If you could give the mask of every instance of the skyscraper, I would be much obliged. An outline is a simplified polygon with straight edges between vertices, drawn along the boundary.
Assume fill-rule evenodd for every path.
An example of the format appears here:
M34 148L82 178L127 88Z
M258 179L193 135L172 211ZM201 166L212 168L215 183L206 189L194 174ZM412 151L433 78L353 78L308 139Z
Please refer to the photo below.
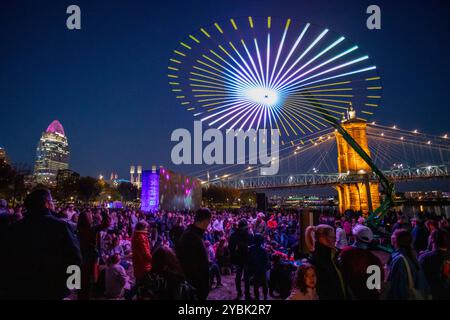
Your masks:
M64 128L58 120L54 120L43 133L38 144L37 151L37 158L34 170L34 174L36 182L51 186L56 185L56 178L59 170L64 170L69 168L69 149L67 137L65 135Z
M7 155L6 150L4 148L0 147L0 161L5 161L3 162L9 163L9 159Z

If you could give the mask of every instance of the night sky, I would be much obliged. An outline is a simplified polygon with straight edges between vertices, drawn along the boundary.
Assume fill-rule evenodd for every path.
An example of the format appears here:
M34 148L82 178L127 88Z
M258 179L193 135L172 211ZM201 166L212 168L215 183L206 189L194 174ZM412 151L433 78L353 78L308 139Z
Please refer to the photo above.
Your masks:
M13 162L24 162L34 165L36 145L42 132L52 120L57 119L64 125L71 149L71 168L83 175L109 174L113 170L128 179L129 164L141 164L148 169L153 164L164 165L175 169L170 160L171 143L170 134L176 128L192 128L193 115L180 107L170 92L167 82L167 62L178 43L191 31L223 19L245 16L278 16L312 22L345 36L368 53L377 66L383 81L382 106L373 119L380 123L412 130L418 128L423 132L439 135L447 132L449 115L450 43L450 1L343 1L264 1L136 1L97 0L41 1L1 0L0 5L0 146L5 148ZM71 31L66 28L66 8L71 4L80 5L82 15L82 31ZM382 30L367 30L366 25L366 7L371 4L378 4L382 11Z

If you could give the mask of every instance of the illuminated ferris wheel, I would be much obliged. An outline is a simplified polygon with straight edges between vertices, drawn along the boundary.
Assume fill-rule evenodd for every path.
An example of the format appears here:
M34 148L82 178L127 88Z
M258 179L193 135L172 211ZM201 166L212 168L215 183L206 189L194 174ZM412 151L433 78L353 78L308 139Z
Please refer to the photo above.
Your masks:
M379 106L381 97L381 80L376 67L367 55L361 52L359 47L351 43L344 37L309 23L296 22L295 20L267 17L246 17L217 22L207 27L203 27L188 35L174 51L168 66L168 77L171 90L182 106L193 112L195 120L201 120L204 124L221 129L247 130L265 128L278 130L283 138L291 141L321 130L330 126L329 115L339 121L352 104L359 116L366 119L374 113Z

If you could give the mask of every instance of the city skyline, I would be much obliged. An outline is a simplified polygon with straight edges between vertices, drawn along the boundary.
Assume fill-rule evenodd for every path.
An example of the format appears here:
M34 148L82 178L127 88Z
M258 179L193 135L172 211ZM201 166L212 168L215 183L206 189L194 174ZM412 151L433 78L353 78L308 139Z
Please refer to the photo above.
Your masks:
M308 21L343 34L362 47L376 63L382 76L384 85L382 105L373 120L388 125L439 135L446 134L447 123L434 121L428 114L439 114L442 119L448 118L448 100L444 86L450 69L448 60L449 44L444 41L449 22L442 7L409 3L409 12L418 12L426 25L433 21L427 29L412 21L402 13L402 3L379 2L383 14L381 30L371 31L365 27L367 1L348 1L348 10L337 11L341 2L332 1L327 4L311 4L305 1L283 2L278 4L254 2L213 5L202 3L198 10L185 16L183 7L196 5L179 3L174 13L167 8L155 8L150 3L138 2L127 4L115 1L77 2L82 11L83 27L80 31L70 31L65 28L65 4L39 4L23 1L18 1L26 10L14 2L6 1L0 17L7 14L15 19L2 19L1 37L6 45L1 65L3 72L0 78L1 118L14 117L27 129L19 129L16 122L2 120L0 128L0 146L4 148L12 162L34 163L35 142L43 127L54 119L59 119L64 125L71 142L72 155L71 168L83 175L96 176L118 171L120 177L127 177L129 165L140 163L146 170L154 164L189 173L195 169L178 168L170 162L170 134L173 129L181 127L191 128L193 120L190 114L179 107L171 95L166 79L167 61L179 40L186 36L187 31L238 15L279 16Z

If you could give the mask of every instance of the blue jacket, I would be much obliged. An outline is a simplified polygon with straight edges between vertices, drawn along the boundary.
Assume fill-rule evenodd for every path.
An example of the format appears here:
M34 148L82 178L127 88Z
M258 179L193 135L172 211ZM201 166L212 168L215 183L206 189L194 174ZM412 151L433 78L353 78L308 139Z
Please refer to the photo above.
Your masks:
M390 265L390 270L388 278L390 285L389 292L387 298L389 300L408 300L409 284L408 273L406 268L405 261L402 256L406 258L410 269L414 284L414 288L424 293L428 293L429 291L428 285L422 270L409 258L403 250L397 250L392 253Z

